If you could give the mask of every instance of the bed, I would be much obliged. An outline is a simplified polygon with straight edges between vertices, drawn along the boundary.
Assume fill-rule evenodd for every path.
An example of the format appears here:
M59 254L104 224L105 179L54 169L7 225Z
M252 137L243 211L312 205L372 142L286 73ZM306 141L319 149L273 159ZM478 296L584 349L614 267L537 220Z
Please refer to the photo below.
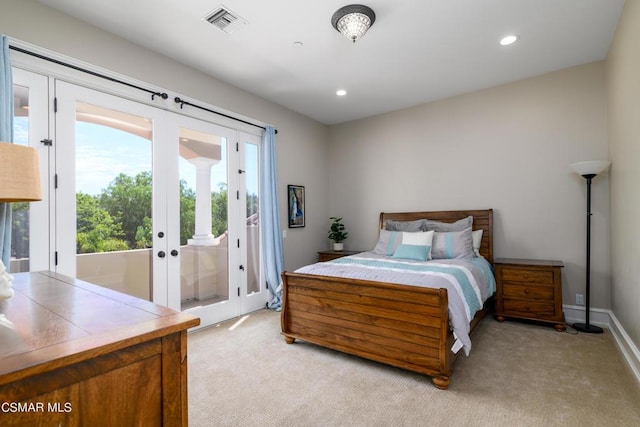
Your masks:
M408 370L431 376L433 384L440 389L448 389L453 371L453 364L459 349L459 338L452 330L449 309L449 290L445 287L430 288L382 281L285 271L282 275L283 283L283 306L281 316L282 333L289 344L294 343L296 339ZM473 216L473 230L482 230L482 237L477 250L490 266L493 262L493 209L483 210L467 210L397 213L381 213L379 219L379 229L383 229L389 220L407 222L423 219L451 223ZM494 298L489 298L475 314L467 326L470 334L490 309Z

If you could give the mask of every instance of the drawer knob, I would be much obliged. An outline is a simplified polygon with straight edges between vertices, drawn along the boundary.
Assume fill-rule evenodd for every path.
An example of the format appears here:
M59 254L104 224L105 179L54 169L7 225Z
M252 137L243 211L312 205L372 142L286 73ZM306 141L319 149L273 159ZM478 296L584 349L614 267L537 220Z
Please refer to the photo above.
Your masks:
M529 294L529 290L527 289L525 289L524 292L525 295L528 295Z

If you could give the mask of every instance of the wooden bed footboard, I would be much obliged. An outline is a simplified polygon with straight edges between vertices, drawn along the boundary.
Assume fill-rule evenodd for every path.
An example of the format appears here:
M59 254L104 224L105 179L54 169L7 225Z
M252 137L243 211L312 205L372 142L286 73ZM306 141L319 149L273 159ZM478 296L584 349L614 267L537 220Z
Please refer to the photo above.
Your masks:
M282 333L290 344L297 339L372 360L431 376L434 385L442 390L449 386L454 356L450 349L453 344L453 337L449 329L447 289L437 289L370 281L285 272L282 274L283 284L283 307L281 315Z

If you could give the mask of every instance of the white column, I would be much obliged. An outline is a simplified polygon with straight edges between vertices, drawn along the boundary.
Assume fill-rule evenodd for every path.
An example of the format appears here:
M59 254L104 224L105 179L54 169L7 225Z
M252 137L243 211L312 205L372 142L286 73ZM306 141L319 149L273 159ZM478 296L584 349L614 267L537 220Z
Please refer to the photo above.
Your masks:
M187 160L196 167L196 190L195 213L195 233L192 239L187 240L189 245L202 246L211 246L217 244L215 239L211 232L212 225L211 216L211 167L217 164L219 160L201 157Z

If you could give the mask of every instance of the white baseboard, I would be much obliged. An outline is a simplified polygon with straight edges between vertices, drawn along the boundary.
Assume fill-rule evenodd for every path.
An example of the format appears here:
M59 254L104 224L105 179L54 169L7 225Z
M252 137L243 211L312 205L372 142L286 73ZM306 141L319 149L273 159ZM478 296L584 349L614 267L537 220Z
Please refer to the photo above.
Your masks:
M601 309L590 309L590 323L599 326L608 328L611 332L620 350L631 369L637 381L640 383L640 351L624 329L612 311ZM563 306L566 322L570 324L577 322L585 322L585 310L584 306L565 305Z
M585 306L565 305L563 307L566 323L572 324L577 322L584 323L585 321ZM610 328L610 318L612 314L610 310L598 309L591 308L590 313L590 324L602 327Z

